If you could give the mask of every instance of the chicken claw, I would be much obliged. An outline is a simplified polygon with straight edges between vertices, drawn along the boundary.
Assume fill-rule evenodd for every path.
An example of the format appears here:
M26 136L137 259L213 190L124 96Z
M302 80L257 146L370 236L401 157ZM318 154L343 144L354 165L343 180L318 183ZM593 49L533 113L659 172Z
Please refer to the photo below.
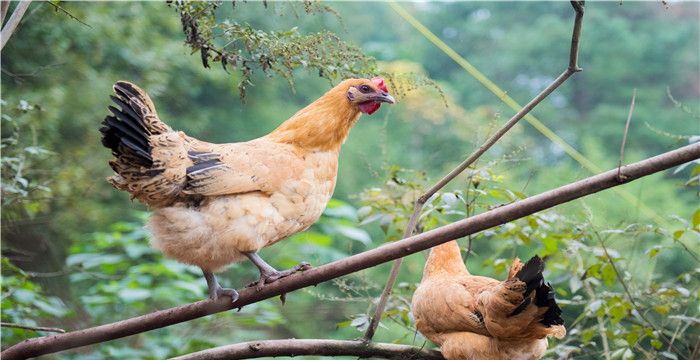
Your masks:
M214 274L211 272L203 270L204 276L207 282L209 295L209 299L216 301L219 297L224 296L231 296L231 304L237 301L239 297L238 293L235 289L227 288L222 288L218 282Z
M259 291L267 284L274 282L280 279L291 275L299 271L304 271L310 269L311 265L307 262L302 262L295 266L289 269L281 271L277 270L266 262L255 252L245 253L245 254L258 268L260 272L260 279L256 282L249 284L248 287L254 287Z

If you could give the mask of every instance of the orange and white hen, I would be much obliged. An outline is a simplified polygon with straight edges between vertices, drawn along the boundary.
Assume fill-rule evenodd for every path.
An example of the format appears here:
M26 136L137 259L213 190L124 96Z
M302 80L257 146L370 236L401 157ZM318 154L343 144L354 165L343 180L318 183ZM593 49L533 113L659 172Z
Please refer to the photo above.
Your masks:
M223 144L204 142L172 129L161 121L149 96L137 86L121 80L114 85L115 96L110 97L118 107L110 106L111 115L106 117L102 124L103 144L112 151L115 158L109 162L115 173L108 179L115 188L129 192L131 196L147 204L154 211L148 224L153 236L153 245L169 257L201 268L207 281L210 298L215 299L223 295L231 296L233 303L239 297L235 290L221 288L214 274L236 261L248 258L259 268L261 276L257 285L261 286L309 266L303 263L292 269L278 271L261 259L256 251L310 227L321 215L333 193L336 182L339 151L350 130L362 113L372 114L383 103L395 103L382 78L345 80L314 102L296 113L268 135L246 142Z
M544 262L537 255L524 264L516 257L505 282L487 277L471 275L463 262L457 242L451 241L432 248L425 266L422 280L414 294L411 306L417 329L428 339L440 346L443 356L448 360L524 360L539 359L547 349L547 336L563 337L566 333L561 316L561 311L555 300L552 287L543 280Z

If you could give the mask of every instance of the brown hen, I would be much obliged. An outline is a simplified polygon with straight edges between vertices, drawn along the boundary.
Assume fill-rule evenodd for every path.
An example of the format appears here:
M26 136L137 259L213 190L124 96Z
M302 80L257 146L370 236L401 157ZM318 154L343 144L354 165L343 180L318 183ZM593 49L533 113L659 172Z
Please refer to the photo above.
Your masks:
M422 281L414 294L411 306L417 328L426 338L439 345L446 360L539 359L547 349L547 336L563 337L566 333L561 316L561 311L555 300L552 287L543 280L544 263L537 255L524 264L516 257L505 281L470 274L463 261L456 240L432 248L424 270Z
M172 129L161 121L151 100L144 91L129 82L121 81L114 85L115 96L110 97L118 107L110 106L111 115L105 118L101 129L103 145L112 150L114 157L110 164L115 173L108 180L114 187L129 192L131 196L147 204L153 211L148 227L152 233L153 245L169 257L201 268L207 281L210 299L228 294L234 303L239 296L234 289L222 289L213 273L223 270L233 262L248 258L257 266L261 274L258 287L309 266L303 263L292 269L279 272L256 255L258 250L306 229L320 217L334 191L340 147L362 112L370 114L377 110L382 102L395 103L381 78L345 80L310 105L299 111L268 135L247 142L220 144L204 142Z

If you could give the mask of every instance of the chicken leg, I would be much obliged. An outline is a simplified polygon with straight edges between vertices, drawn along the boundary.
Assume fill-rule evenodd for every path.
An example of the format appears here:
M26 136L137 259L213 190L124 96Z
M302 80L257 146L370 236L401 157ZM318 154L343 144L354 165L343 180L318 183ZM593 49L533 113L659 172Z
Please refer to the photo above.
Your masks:
M215 301L220 297L225 295L231 297L231 304L237 301L239 297L238 293L235 289L227 288L222 288L218 282L215 276L212 272L208 271L202 269L205 278L208 286L209 298Z
M258 268L260 272L260 279L255 283L248 285L251 286L255 286L258 291L266 284L271 283L280 279L296 273L298 271L308 270L312 266L306 262L302 262L295 266L289 269L281 271L277 270L266 262L255 252L244 253Z

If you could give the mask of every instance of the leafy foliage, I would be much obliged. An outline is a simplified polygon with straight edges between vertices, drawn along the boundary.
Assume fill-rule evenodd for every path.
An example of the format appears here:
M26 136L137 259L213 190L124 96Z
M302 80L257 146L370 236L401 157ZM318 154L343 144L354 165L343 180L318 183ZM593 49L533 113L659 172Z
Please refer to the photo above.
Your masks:
M61 320L69 316L71 312L60 298L46 294L39 284L34 282L33 278L42 274L32 274L24 271L15 266L6 257L2 257L3 280L1 290L2 322L30 326L59 325ZM4 344L13 344L30 337L49 334L31 330L2 326L1 339Z
M695 221L679 220L683 227L677 230L664 229L654 225L632 224L622 229L598 230L591 221L580 223L552 210L531 215L470 237L466 250L472 273L504 278L512 257L525 254L524 258L537 254L547 260L547 278L552 281L563 308L569 335L549 351L558 356L593 357L601 351L603 341L609 358L628 358L634 354L643 354L649 358L689 358L694 348L700 321L700 267L686 266L675 268L671 277L660 274L652 268L640 269L639 262L650 263L662 259L655 267L673 258L692 258L692 254L677 240L687 234L695 245L700 239L700 229ZM492 163L480 168L470 169L467 174L466 188L441 192L431 198L420 215L418 229L426 230L502 204L524 198L525 194L502 187L503 178L492 173ZM399 239L412 211L412 204L421 193L416 189L425 188L425 176L422 172L392 167L384 187L366 190L363 194L362 223L378 222L388 242ZM402 283L391 300L382 320L397 324L404 329L403 339L412 337L416 330L410 320L410 298L417 284ZM643 259L622 255L629 244L619 243L621 239L642 243L659 243L650 247ZM354 326L361 332L367 327L368 314L360 314L340 326ZM700 219L700 208L691 217Z
M10 105L1 99L3 108L2 121L2 138L0 146L2 150L2 204L6 211L11 208L34 217L51 194L51 190L48 186L50 181L50 175L40 170L51 158L51 152L40 145L37 134L40 130L40 117L35 116L43 110L40 106L31 104L24 100L20 100L17 104Z
M239 70L241 78L238 87L242 100L245 96L246 87L252 85L253 66L258 66L265 74L271 71L282 75L293 86L293 70L300 68L315 69L320 76L332 81L350 77L369 76L377 72L375 59L364 54L358 47L348 44L330 31L322 31L314 34L302 35L296 27L283 31L267 31L254 28L248 23L243 24L227 19L222 22L216 22L216 11L223 2L175 1L174 5L179 13L186 38L186 42L195 53L199 50L203 66L208 69L210 61L221 63L224 70L229 66ZM306 15L321 11L328 12L333 10L328 6L319 6L317 2L306 0L303 4ZM218 46L214 41L218 38L226 44ZM237 3L232 2L234 11Z

